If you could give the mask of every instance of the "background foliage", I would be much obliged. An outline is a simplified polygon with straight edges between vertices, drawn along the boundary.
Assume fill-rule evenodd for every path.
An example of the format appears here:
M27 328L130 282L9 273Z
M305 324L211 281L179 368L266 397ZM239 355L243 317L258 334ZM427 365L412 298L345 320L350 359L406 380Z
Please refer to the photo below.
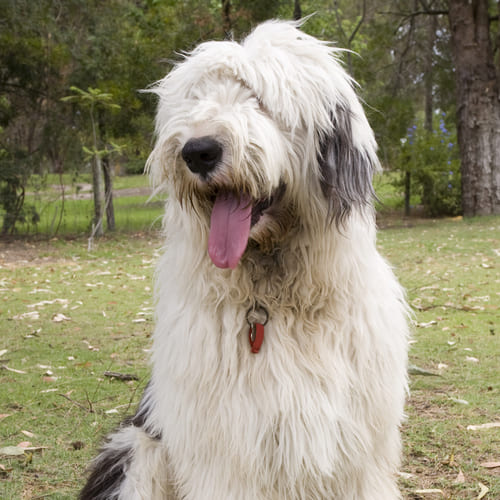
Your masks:
M109 160L116 174L141 173L151 145L155 98L139 91L164 76L180 53L205 40L244 36L256 23L273 16L291 20L299 7L301 16L313 15L304 26L305 31L351 50L345 54L346 68L357 81L380 146L380 153L385 169L412 176L410 186L430 215L458 213L460 205L457 175L445 180L444 171L458 172L458 167L448 168L448 155L427 153L437 137L432 134L438 114L445 112L447 129L453 136L454 85L448 24L445 16L414 15L419 3L414 0L336 0L109 0L105 2L94 0L38 0L0 0L0 210L3 220L2 233L14 233L19 222L29 222L34 230L40 215L26 186L35 173L42 180L49 174L71 174L74 179L90 171L90 162L82 147L93 143L84 111L76 102L70 103L60 100L70 94L70 88L91 89L110 95L117 109L100 109L96 150L106 150L111 143L124 146L120 154ZM421 124L415 144L403 143L411 126ZM428 133L420 134L422 126Z

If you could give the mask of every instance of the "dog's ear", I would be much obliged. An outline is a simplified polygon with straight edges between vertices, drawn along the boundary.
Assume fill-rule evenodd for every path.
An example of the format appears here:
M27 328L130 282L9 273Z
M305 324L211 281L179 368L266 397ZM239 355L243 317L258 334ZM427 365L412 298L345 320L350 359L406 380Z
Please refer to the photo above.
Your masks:
M359 208L370 204L375 196L372 183L372 177L378 166L378 162L375 151L374 140L367 142L372 144L368 147L363 147L363 141L355 141L353 135L353 121L357 118L347 109L339 105L334 112L330 113L332 126L329 132L321 134L319 139L320 143L318 158L320 170L320 180L322 192L326 198L331 219L337 223L342 223L349 214L353 208ZM365 123L371 135L372 134L369 124Z

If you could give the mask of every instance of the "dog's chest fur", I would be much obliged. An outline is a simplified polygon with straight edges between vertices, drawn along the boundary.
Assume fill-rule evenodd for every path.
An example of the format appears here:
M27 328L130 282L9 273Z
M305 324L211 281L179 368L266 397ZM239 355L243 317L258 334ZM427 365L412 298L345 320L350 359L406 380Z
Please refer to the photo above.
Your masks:
M391 356L397 357L398 345L392 350L371 331L364 319L369 306L372 321L383 323L391 319L384 316L385 304L378 308L366 305L367 301L350 303L349 296L359 294L358 285L343 283L347 278L340 273L338 287L344 291L339 297L333 285L327 291L316 276L304 276L292 286L283 280L277 284L258 282L243 273L234 278L239 285L232 290L230 282L219 283L216 277L192 276L198 283L176 279L175 274L160 284L160 297L170 297L165 309L160 308L154 348L153 390L157 391L155 417L159 420L175 473L187 498L241 498L241 485L245 484L248 499L338 498L350 497L336 487L346 483L344 476L348 475L350 484L361 476L363 453L376 445L372 437L373 429L379 427L382 437L388 424L384 410L402 395L386 393L392 376ZM246 312L253 297L268 307L270 317L261 351L254 355L250 350ZM384 291L365 290L367 297L379 293L383 304ZM160 268L176 269L175 265L162 263ZM212 284L204 290L200 283ZM376 395L377 403L366 394ZM308 279L317 284L313 288Z

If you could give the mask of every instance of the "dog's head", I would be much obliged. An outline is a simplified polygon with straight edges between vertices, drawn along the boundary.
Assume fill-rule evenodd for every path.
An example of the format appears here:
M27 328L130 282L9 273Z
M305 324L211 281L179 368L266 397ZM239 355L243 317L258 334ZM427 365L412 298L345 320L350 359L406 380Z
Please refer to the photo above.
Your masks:
M169 193L206 225L209 255L218 267L236 267L250 240L269 251L288 235L309 223L317 227L329 223L339 224L356 211L371 203L372 194L371 177L378 164L375 141L350 79L338 62L339 50L300 31L294 23L271 21L258 26L241 44L231 41L202 43L153 88L160 98L156 124L157 142L150 160L150 169L157 184L165 184Z

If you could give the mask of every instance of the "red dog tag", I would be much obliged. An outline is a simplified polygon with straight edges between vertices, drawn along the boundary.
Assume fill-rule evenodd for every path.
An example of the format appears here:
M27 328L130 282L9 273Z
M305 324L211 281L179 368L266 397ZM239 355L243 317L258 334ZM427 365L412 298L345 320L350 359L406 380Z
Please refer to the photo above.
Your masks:
M264 339L264 325L260 323L253 323L250 328L249 333L249 340L251 348L251 353L258 353L260 349Z

